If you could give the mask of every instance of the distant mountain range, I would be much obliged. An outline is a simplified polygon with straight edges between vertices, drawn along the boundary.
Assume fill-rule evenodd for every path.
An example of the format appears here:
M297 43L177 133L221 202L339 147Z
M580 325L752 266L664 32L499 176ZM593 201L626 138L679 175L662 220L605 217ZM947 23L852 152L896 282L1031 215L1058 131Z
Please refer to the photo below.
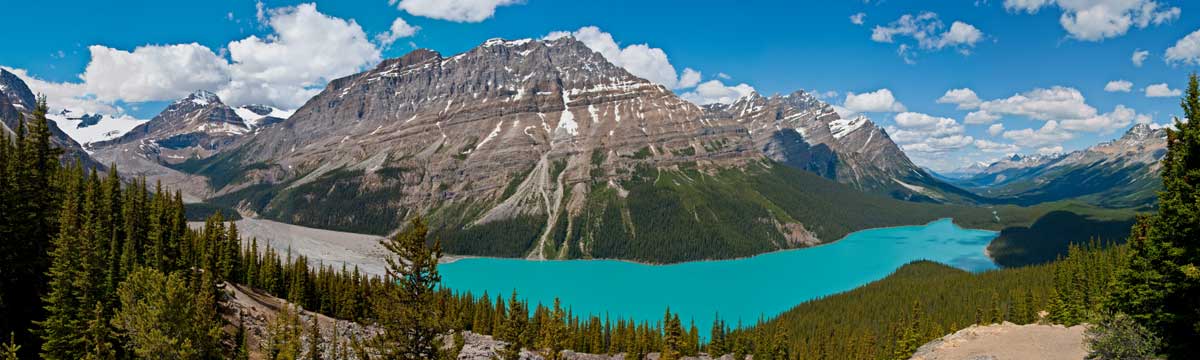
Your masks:
M1152 205L1161 182L1159 175L1160 162L1166 151L1166 129L1155 129L1146 124L1139 124L1132 127L1120 138L1066 154L1014 156L993 163L978 172L962 178L950 180L956 185L972 190L996 203L1009 203L1024 205L1074 198L1105 207L1144 207Z

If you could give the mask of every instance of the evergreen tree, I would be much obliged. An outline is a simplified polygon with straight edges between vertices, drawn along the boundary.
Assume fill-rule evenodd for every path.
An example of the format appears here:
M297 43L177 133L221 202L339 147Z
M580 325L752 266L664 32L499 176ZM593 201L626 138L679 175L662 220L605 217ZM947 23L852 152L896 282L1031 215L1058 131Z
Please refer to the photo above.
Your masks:
M437 270L438 261L441 256L440 242L435 241L432 248L426 246L427 227L419 217L411 220L408 229L381 243L393 256L387 259L387 282L396 282L397 286L386 286L383 295L375 300L376 313L385 332L378 337L379 350L387 357L401 359L437 359L439 347L435 338L443 333L443 329L433 290L441 280Z
M1168 128L1168 151L1162 162L1163 189L1158 194L1158 209L1155 214L1140 217L1132 230L1129 241L1129 260L1125 269L1120 272L1111 297L1110 307L1116 311L1130 315L1136 322L1152 330L1165 341L1169 354L1183 358L1193 355L1200 349L1200 123L1200 86L1196 75L1192 73L1181 104L1186 122L1176 119L1173 130Z
M309 328L308 341L308 347L306 353L306 358L310 360L321 360L325 358L325 355L322 348L323 339L321 335L318 318L315 314L311 316L311 320Z
M518 300L515 290L511 296L508 303L508 316L504 323L503 329L497 336L498 339L507 343L504 349L501 350L499 356L504 360L518 360L522 348L528 346L524 339L526 324L529 320L527 311L523 303Z
M268 325L265 337L266 342L265 346L267 358L273 360L296 360L300 358L302 347L301 335L303 331L303 326L297 313L300 309L285 304Z
M140 268L133 271L118 289L120 308L112 321L114 326L123 332L133 353L140 358L173 359L199 359L216 354L217 337L220 333L220 324L213 314L200 308L210 306L203 298L207 295L195 293L198 289L189 286L183 274L177 272L167 275L150 268Z

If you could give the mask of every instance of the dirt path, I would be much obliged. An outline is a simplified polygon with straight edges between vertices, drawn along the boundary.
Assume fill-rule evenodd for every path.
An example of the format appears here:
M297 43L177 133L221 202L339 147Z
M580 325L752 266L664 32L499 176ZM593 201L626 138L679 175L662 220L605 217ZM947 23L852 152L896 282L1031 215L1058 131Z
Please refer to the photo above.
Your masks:
M1087 353L1083 334L1086 326L1081 325L1068 328L1057 325L1018 325L1007 323L996 325L972 326L926 344L919 349L912 359L916 360L955 359L979 359L996 360L1019 359L1084 359Z

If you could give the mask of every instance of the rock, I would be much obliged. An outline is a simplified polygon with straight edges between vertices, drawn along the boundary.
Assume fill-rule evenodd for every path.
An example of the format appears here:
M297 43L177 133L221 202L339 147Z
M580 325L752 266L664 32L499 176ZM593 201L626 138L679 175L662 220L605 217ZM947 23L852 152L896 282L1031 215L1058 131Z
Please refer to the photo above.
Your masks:
M1002 324L981 326L975 325L930 342L920 347L911 359L917 360L960 359L1084 359L1087 354L1084 338L1085 324L1068 328L1058 325L1019 325L1006 322Z

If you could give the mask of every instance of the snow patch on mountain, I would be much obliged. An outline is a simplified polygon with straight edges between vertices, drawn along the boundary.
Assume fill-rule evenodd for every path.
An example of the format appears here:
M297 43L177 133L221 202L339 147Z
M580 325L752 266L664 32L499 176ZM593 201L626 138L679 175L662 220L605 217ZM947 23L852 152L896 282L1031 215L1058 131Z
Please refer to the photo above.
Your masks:
M47 118L55 122L59 128L75 141L85 146L91 143L115 139L127 133L135 127L147 121L126 115L101 115L100 121L90 125L84 123L89 115L75 116L70 110L55 114L47 114Z

